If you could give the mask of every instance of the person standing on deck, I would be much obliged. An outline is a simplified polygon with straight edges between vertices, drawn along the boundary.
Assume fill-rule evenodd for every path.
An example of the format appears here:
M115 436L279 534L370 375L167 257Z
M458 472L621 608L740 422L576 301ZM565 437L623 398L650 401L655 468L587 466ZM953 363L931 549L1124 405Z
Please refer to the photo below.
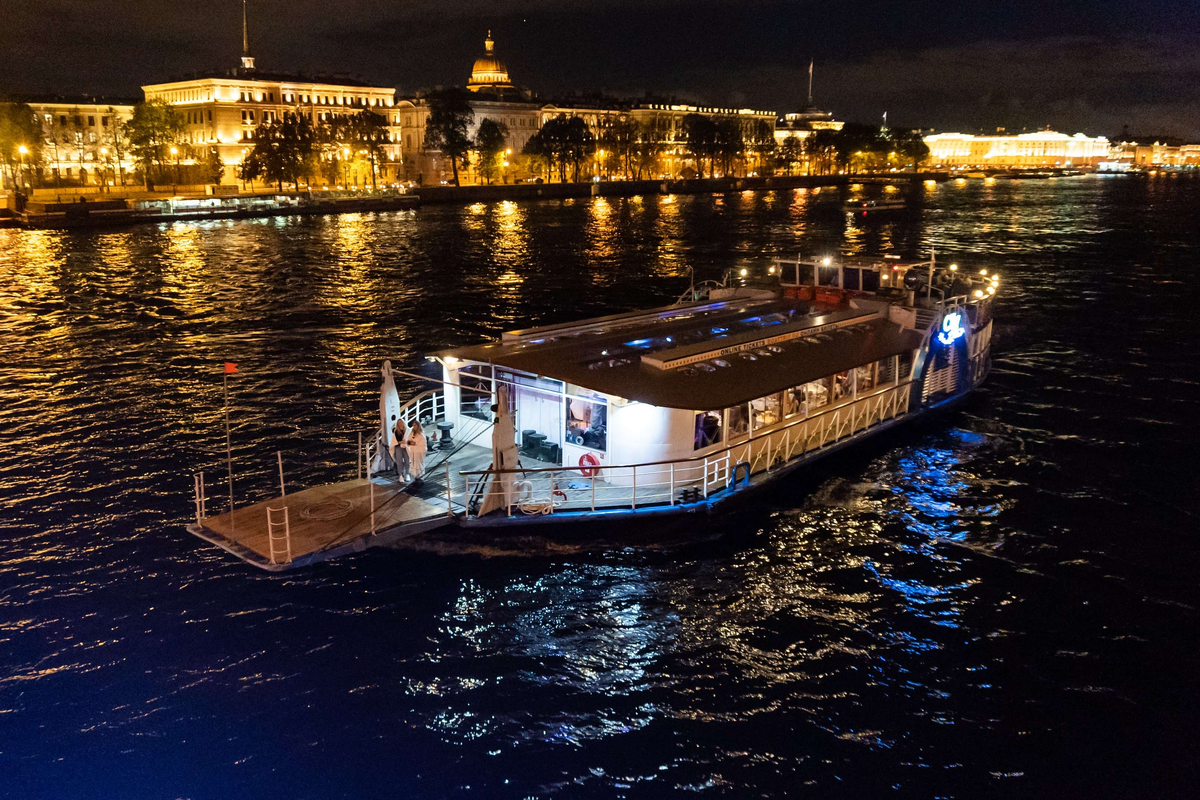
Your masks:
M414 421L409 431L407 442L407 452L409 460L409 471L411 480L419 480L423 473L423 464L427 448L427 440L424 434L423 429L419 421Z
M403 418L394 418L394 424L389 436L389 449L397 469L398 480L402 483L408 481L409 463L409 457L406 443L407 431Z

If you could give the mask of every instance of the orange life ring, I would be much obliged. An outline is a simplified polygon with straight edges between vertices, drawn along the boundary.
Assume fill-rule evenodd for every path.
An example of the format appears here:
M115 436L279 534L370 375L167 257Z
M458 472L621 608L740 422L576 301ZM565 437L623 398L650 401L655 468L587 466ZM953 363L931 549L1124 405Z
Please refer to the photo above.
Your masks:
M600 463L596 457L590 453L585 453L579 457L579 470L584 477L592 477L597 474Z

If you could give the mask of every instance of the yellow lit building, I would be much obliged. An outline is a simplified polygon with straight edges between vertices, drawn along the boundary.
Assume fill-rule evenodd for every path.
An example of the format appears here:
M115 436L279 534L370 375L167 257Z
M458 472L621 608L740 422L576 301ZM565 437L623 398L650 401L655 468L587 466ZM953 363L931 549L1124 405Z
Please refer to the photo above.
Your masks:
M389 119L389 137L392 143L385 148L387 163L381 166L389 178L394 174L400 161L399 126L393 124L391 110L395 104L395 88L369 85L355 81L259 71L250 53L248 32L243 5L243 53L239 68L227 71L217 71L142 87L146 101L162 101L176 107L184 120L186 141L195 150L205 147L215 147L226 166L238 165L252 146L251 138L257 125L281 119L288 112L306 116L315 123L335 115L353 114L367 110ZM225 169L224 183L237 183L236 170ZM358 175L365 185L370 185L369 175Z
M44 139L42 146L41 163L29 166L35 178L34 184L50 188L106 185L119 185L123 178L130 183L134 165L121 127L132 116L133 102L123 99L54 96L50 97L19 97L12 100L26 103L32 108L42 127Z
M930 151L930 164L945 167L969 167L1020 168L1082 166L1094 166L1108 159L1110 144L1106 137L1090 137L1080 133L1072 135L1050 131L1040 131L1032 133L985 135L953 133L941 133L925 136L924 140Z

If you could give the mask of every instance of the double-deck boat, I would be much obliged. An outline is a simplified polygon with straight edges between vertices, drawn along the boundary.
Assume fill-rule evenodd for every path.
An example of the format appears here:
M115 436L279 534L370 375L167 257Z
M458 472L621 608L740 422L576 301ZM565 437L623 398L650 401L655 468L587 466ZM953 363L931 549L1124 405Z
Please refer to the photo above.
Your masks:
M745 274L692 287L677 303L667 306L504 333L498 340L432 354L441 374L434 379L384 365L379 428L361 439L356 478L285 495L281 453L279 497L210 516L205 477L197 474L192 532L267 570L286 569L377 545L391 545L441 528L436 537L466 536L469 528L501 529L638 519L680 519L722 509L830 453L963 399L989 372L993 300L1000 278L934 262L881 258L779 258L765 270L769 285L748 283ZM423 476L410 483L400 483L388 452L394 419L421 423L428 437ZM430 382L431 388L402 403L394 387L397 375Z

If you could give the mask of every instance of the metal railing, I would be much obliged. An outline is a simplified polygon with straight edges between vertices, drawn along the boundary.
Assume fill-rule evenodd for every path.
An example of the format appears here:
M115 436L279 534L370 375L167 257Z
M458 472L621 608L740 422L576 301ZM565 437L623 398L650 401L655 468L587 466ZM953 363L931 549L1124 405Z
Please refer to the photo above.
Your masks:
M194 499L196 510L196 519L197 523L201 523L207 516L207 511L206 507L207 499L206 488L203 470L201 472L194 474Z
M724 490L760 472L768 472L809 453L908 412L911 380L890 383L864 395L816 413L808 413L778 427L752 436L707 455L675 460L611 466L462 471L464 498L484 498L490 478L512 477L506 514L551 514L562 511L593 511L603 508L631 508L692 502ZM478 509L467 507L467 517L475 515Z

